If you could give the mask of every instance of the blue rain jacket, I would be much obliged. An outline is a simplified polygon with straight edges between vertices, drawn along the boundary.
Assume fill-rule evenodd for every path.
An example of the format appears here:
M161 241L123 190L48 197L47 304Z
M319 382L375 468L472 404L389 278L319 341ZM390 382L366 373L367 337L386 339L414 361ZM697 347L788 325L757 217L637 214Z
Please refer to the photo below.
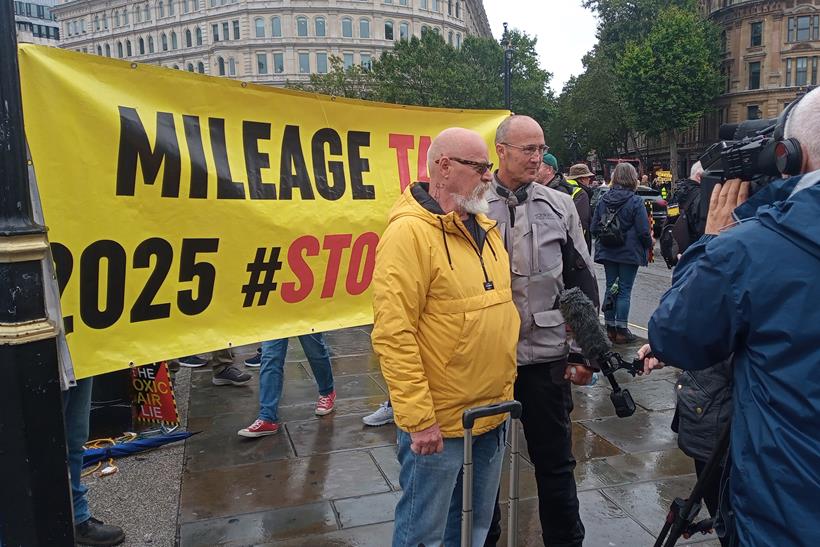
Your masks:
M699 369L735 354L734 410L731 439L731 499L741 546L820 546L820 319L820 185L815 184L788 197L800 177L772 184L735 211L735 216L746 220L717 236L705 236L685 252L674 273L672 287L665 293L649 324L649 342L656 355L663 361L683 369ZM805 176L803 183L820 180L820 170ZM756 208L765 199L778 200Z

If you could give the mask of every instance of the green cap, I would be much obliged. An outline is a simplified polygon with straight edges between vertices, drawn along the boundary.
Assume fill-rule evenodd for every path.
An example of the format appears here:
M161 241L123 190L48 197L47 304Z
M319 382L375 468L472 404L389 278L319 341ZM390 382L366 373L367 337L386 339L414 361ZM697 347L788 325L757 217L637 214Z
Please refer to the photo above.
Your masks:
M553 169L557 171L558 169L558 163L556 157L549 153L544 153L542 158L544 163L549 165L553 167Z

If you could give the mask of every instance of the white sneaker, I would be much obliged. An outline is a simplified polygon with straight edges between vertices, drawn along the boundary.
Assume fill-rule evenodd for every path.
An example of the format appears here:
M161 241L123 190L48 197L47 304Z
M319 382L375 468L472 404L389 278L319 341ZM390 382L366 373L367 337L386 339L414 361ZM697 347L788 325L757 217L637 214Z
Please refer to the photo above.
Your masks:
M376 411L362 418L362 420L365 425L373 427L385 425L394 422L394 415L393 408L387 400L379 406L379 407Z

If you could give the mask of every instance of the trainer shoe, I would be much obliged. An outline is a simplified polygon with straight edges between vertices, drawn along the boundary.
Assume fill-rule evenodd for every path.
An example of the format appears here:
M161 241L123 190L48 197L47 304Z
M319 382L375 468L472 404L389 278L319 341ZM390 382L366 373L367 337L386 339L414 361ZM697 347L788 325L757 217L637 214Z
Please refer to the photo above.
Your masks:
M261 365L261 349L258 349L256 353L251 357L244 360L244 366L252 368L259 368Z
M257 419L254 423L249 426L238 431L238 435L243 437L254 438L277 434L280 427L278 423L266 421L267 420Z
M394 415L393 408L387 400L379 406L379 407L376 411L362 418L362 420L365 425L373 427L385 425L394 422Z
M195 355L191 356L188 356L177 359L177 360L181 366L191 368L198 368L207 365L207 360L201 358Z
M80 524L75 526L75 541L79 545L109 547L121 544L125 538L124 530L118 526L106 525L99 520L92 517Z
M247 383L252 379L252 375L246 372L241 371L233 365L228 365L223 370L218 373L214 373L212 380L213 385L221 386L222 385L243 385Z
M320 396L316 405L315 414L319 416L323 416L331 413L335 408L335 402L336 394L335 390L329 394L324 396Z

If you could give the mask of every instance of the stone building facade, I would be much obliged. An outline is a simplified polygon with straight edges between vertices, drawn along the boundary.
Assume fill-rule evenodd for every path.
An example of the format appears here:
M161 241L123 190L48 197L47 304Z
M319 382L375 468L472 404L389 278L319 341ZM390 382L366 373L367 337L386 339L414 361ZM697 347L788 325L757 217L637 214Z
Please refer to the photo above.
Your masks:
M20 1L14 0L14 15L17 39L18 43L33 43L43 45L58 45L60 34L59 26L51 10L57 4L56 0L40 0Z
M328 72L331 56L338 56L347 65L367 65L383 51L392 48L395 42L428 31L439 33L457 48L467 34L492 35L481 0L152 0L142 1L106 0L70 0L53 9L61 25L61 47L84 52L265 84L277 85L308 79L310 74Z

